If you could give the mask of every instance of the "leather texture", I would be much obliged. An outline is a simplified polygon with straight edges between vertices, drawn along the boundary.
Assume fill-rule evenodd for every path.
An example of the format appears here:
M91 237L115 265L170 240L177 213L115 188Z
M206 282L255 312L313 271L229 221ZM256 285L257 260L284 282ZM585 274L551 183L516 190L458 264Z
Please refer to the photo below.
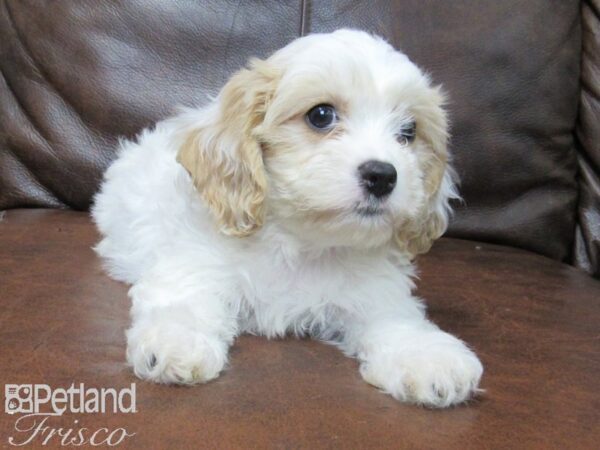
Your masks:
M581 50L581 21L579 0L527 0L439 2L433 0L375 1L336 0L188 1L133 0L128 2L5 0L0 3L0 209L34 206L87 209L107 165L114 158L117 136L132 137L144 127L173 112L176 105L202 105L249 56L265 56L304 32L329 31L342 26L360 27L383 35L429 72L435 82L443 84L449 93L453 135L452 148L465 202L459 205L448 235L517 246L566 262L572 258L577 213L577 155L572 141L579 98L579 73ZM588 252L594 244L591 227L582 223L579 239ZM585 208L586 217L598 214L598 204ZM589 256L588 271L597 266L597 258ZM599 173L587 156L592 177ZM592 191L585 187L582 198Z
M485 393L469 404L440 412L402 404L361 381L356 361L343 356L337 349L318 342L289 339L274 341L247 336L238 339L232 349L230 366L220 378L205 385L190 388L155 385L137 380L124 363L125 342L124 331L129 324L127 286L108 279L91 247L99 237L86 214L72 211L8 210L0 224L0 299L2 306L0 333L0 379L5 383L42 383L67 388L72 383L84 383L88 387L122 388L136 382L137 414L68 414L50 419L53 427L73 428L75 420L89 429L123 427L136 435L115 448L150 449L316 448L443 449L597 449L600 438L598 423L600 399L600 343L597 326L600 322L600 282L569 266L523 250L446 238L437 242L430 253L420 258L419 294L428 302L430 316L443 328L466 340L480 356L486 369L482 382ZM5 445L12 433L16 416L1 413L0 438ZM59 448L54 439L45 448ZM23 448L43 448L34 444Z
M577 135L579 143L579 199L575 249L574 256L575 264L597 277L600 277L600 0L589 0L582 3L583 46L582 53L581 94L579 119L577 130Z
M0 82L0 209L29 206L66 207L83 210L88 208L106 167L115 156L117 139L122 136L132 138L142 129L176 112L176 107L202 105L208 101L208 96L216 94L231 73L243 66L251 55L263 57L298 36L300 27L300 3L274 0L255 2L249 8L236 0L182 1L141 0L124 2L19 0L0 3L0 62L3 76Z

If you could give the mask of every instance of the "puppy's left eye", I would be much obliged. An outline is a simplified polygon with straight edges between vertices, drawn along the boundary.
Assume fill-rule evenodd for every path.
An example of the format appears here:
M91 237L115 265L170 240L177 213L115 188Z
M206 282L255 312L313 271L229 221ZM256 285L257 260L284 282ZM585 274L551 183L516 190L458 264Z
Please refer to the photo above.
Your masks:
M414 141L416 136L416 123L414 120L403 125L400 131L397 135L397 141L402 145L406 145Z
M337 121L338 117L335 109L332 105L326 104L320 104L310 109L306 114L306 119L310 126L318 130L319 131L323 130L324 131L329 129L333 127Z

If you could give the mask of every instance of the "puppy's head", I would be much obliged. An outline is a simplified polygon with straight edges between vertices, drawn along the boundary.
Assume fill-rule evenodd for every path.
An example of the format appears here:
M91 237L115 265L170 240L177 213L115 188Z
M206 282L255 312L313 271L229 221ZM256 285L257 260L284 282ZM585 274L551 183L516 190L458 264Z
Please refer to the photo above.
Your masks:
M256 60L231 78L212 105L189 116L181 130L178 160L190 173L198 190L215 215L224 233L240 236L251 234L267 220L275 221L290 231L316 244L371 247L393 241L412 256L427 251L432 241L441 235L447 226L449 197L456 196L448 163L446 116L442 107L443 95L413 63L381 39L360 31L340 30L330 34L315 34L296 40L264 61Z

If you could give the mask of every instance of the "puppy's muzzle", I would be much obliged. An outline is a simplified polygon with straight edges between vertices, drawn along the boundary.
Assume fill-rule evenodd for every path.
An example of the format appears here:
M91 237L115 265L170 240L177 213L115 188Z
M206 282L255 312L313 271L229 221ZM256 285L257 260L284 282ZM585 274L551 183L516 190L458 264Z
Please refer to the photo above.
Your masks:
M397 178L397 172L395 168L392 164L375 160L370 160L360 165L358 168L359 175L361 179L361 183L366 192L377 198L381 198L390 194L393 190L396 184Z

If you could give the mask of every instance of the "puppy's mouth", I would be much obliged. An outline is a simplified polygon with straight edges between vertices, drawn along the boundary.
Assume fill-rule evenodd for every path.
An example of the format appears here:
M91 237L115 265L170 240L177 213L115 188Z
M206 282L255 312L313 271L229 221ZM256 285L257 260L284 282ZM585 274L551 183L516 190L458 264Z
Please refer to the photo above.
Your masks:
M356 204L354 208L355 213L362 217L369 218L379 217L384 215L387 210L380 202L370 202L366 204L360 203Z

